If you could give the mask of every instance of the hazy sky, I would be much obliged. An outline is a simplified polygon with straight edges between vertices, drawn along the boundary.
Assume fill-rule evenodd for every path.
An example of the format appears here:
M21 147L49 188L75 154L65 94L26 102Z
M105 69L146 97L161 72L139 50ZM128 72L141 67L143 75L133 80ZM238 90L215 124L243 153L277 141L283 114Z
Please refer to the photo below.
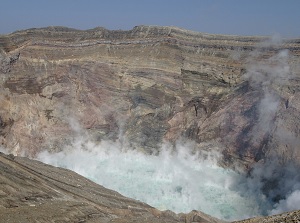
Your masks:
M226 34L241 35L268 35L279 34L285 37L300 37L300 0L0 0L0 33L2 34L11 32L22 29L50 26L66 26L81 29L87 29L99 26L105 27L109 29L130 29L137 25L150 25L177 26L183 28L201 32Z

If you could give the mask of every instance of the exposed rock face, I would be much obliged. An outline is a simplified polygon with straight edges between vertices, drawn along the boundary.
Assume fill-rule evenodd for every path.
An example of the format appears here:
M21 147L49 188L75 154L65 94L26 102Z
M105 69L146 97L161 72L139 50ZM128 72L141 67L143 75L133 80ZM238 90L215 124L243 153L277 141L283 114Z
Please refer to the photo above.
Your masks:
M118 193L98 185L71 171L60 168L53 167L42 163L25 158L4 155L0 152L0 168L1 172L0 197L0 216L1 222L11 223L16 222L117 222L123 223L130 222L198 222L217 223L223 222L200 212L194 211L188 214L183 214L177 215L173 212L167 211L162 212L144 203L124 197Z
M227 36L202 34L171 27L156 27L140 26L128 31L111 31L101 28L84 31L80 31L61 27L53 27L21 31L0 37L1 106L0 110L1 124L1 144L17 155L23 150L28 155L32 156L40 150L59 150L70 141L75 130L70 123L75 119L83 129L87 130L94 141L106 139L116 140L122 138L130 142L130 146L152 153L158 149L163 140L174 141L180 137L196 140L200 148L218 147L224 153L227 163L238 159L244 166L259 161L269 154L283 154L285 160L299 160L299 153L293 149L299 138L299 59L300 47L299 40L283 41L282 45L260 44L267 38ZM253 84L251 66L256 61L272 66L276 66L274 60L268 59L277 55L283 49L289 49L289 56L284 66L289 66L287 73L290 78L284 82L270 82L268 86ZM262 101L265 97L267 91L276 96L277 107L264 127L259 127ZM285 132L286 137L276 137L280 132ZM257 68L268 75L269 70ZM250 63L248 57L254 57Z
M300 218L300 211L291 211L293 212L289 212L278 215L275 215L267 217L258 217L244 220L240 221L236 221L233 223L265 223L282 222L299 222Z
M84 31L75 30L61 27L53 27L21 31L0 37L0 135L1 145L13 153L33 157L42 150L58 151L68 145L79 135L89 136L89 140L97 143L103 140L119 140L127 146L141 150L147 153L156 153L164 141L175 142L178 138L190 139L196 142L196 150L207 150L216 149L223 153L222 165L234 167L241 165L244 169L251 168L254 163L262 163L274 157L282 164L300 165L299 139L300 81L300 40L283 40L280 45L261 37L245 37L202 34L171 27L140 26L128 31L111 31L101 28ZM7 208L17 206L19 213L27 212L30 205L39 202L40 207L34 206L35 210L44 218L43 211L53 208L53 212L58 211L57 220L64 220L65 213L70 221L83 219L93 222L93 218L105 221L116 220L124 223L123 218L140 221L161 222L155 218L157 213L167 222L186 221L196 221L198 214L181 217L168 212L160 212L144 204L122 197L118 194L99 187L81 178L88 185L88 189L77 191L76 180L64 185L59 178L65 176L61 171L54 179L50 171L58 171L18 157L13 160L1 156L1 165L9 165L13 173L8 172L3 178L14 195L11 200L4 190L3 194L8 198L1 203L6 211L3 216L8 217L17 210ZM21 194L29 194L23 197L14 190L13 180L8 177L18 173L15 171L22 171L20 179L26 179L27 185ZM35 187L30 176L39 181L36 195L26 191L27 186ZM94 186L100 191L105 190L105 197L93 198L88 193L95 193ZM119 197L117 202L110 200L111 196ZM138 209L128 211L128 204ZM74 176L66 170L67 178ZM126 200L124 207L120 204L120 200ZM111 208L111 212L105 209L106 204ZM273 185L266 184L272 192ZM50 187L57 189L50 189L46 182L51 183ZM81 201L74 201L73 195ZM206 222L199 216L199 222ZM35 168L43 173L34 172Z

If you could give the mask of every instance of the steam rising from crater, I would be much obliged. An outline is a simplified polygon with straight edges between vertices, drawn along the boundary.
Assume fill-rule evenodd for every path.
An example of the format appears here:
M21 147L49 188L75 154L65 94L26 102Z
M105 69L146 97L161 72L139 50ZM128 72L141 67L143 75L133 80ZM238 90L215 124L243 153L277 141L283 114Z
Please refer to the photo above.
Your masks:
M118 142L103 141L97 145L89 141L87 136L74 119L70 119L71 126L79 135L72 145L58 153L52 154L45 152L41 153L38 158L42 161L58 166L69 168L89 178L102 185L120 192L124 195L143 201L159 209L169 209L176 212L188 212L195 209L219 218L229 220L241 219L258 215L275 214L300 208L300 177L297 164L291 163L284 163L276 153L268 159L262 160L253 166L249 173L239 173L220 167L217 162L223 157L219 154L211 152L215 150L212 147L209 153L202 150L195 150L195 144L179 142L173 147L167 143L163 144L158 155L147 155L124 145L125 139L121 137ZM263 53L256 49L250 56L246 65L247 71L243 77L253 90L262 92L257 108L258 120L251 136L253 144L259 135L267 135L272 134L278 136L279 140L294 141L292 149L297 149L299 140L283 128L273 128L278 113L284 106L283 99L279 96L278 89L283 85L293 76L288 62L289 54L288 50L282 50L267 59L263 58ZM274 47L281 42L280 38L273 38L271 42L264 43L259 47Z
M254 90L261 91L262 94L258 108L258 112L259 118L252 136L254 142L257 136L263 134L267 135L272 134L276 139L269 138L269 142L272 146L272 140L277 140L279 145L286 145L289 154L295 154L299 147L299 140L285 125L284 121L280 118L279 114L285 112L289 105L289 99L281 98L279 92L281 89L294 75L288 62L290 55L288 50L281 50L273 56L267 59L263 59L264 55L260 50L254 50L248 60L247 71L244 78ZM266 214L276 214L293 210L300 209L300 180L299 165L292 160L288 161L284 160L275 148L271 148L268 158L259 162L253 166L248 178L246 182L236 183L240 191L245 190L264 194L268 200L268 205ZM260 47L273 47L275 51L277 46L283 42L277 35L269 41L262 43Z
M75 118L70 118L69 123L76 135L75 139L72 144L67 146L57 153L41 152L37 158L43 162L73 170L108 188L113 189L125 195L142 201L162 210L169 209L176 212L188 212L194 209L199 210L216 217L227 220L235 220L260 215L275 214L300 208L300 181L299 166L292 162L284 162L276 152L269 151L272 155L269 159L261 160L253 166L248 173L240 173L220 167L219 162L223 157L215 151L219 151L223 148L210 148L210 152L200 149L195 143L178 141L175 146L164 142L157 155L149 155L133 149L128 146L121 132L118 141L103 141L97 144L89 140L89 136L81 127ZM282 120L277 117L279 112L288 107L285 99L279 96L280 86L286 83L294 76L288 63L290 55L287 50L283 50L266 59L261 51L255 50L249 56L246 67L246 72L243 77L253 90L261 92L261 97L257 106L258 120L251 135L253 144L260 135L272 135L285 144L293 145L288 148L297 151L300 140L280 124ZM276 37L270 42L264 43L259 47L274 47L282 41ZM275 122L279 123L275 129Z
M175 148L166 143L161 147L159 155L147 155L141 152L127 148L117 142L112 142L104 141L97 145L87 141L77 141L73 146L59 153L53 154L46 152L39 154L39 159L44 162L57 166L65 167L85 176L106 187L117 191L126 196L140 200L162 210L171 210L178 213L183 212L189 212L192 210L199 210L216 217L229 220L244 218L261 214L260 208L257 204L257 198L248 193L241 193L235 190L234 186L236 179L242 177L237 173L228 169L224 169L217 164L221 154L210 152L201 152L192 153L191 151L195 144L190 142L188 143L177 142Z

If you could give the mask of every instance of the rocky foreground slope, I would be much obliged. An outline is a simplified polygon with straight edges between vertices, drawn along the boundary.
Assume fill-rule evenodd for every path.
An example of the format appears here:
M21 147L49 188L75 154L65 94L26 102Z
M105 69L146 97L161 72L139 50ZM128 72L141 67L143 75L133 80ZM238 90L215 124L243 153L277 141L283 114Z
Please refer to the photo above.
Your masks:
M58 222L118 222L120 223L131 222L210 222L217 223L222 221L213 218L200 212L194 211L188 214L181 214L177 215L173 212L167 211L162 212L144 203L125 197L114 191L102 187L71 171L64 169L50 166L37 161L11 155L5 155L0 152L0 169L1 173L0 178L0 222L12 223L15 222L37 222L41 223Z
M22 222L26 223L37 222L41 223L58 222L99 222L103 223L108 222L117 222L121 223L132 222L164 222L207 223L220 223L225 222L198 211L193 211L186 214L176 214L170 211L160 211L144 203L125 197L114 191L105 188L69 170L48 165L27 158L17 157L0 153L0 216L1 222L9 223ZM268 217L259 217L236 222L234 223L284 222L299 222L300 218L300 211L296 211Z
M177 139L196 141L194 150L217 150L223 155L219 165L251 171L254 165L267 165L265 174L259 176L264 183L261 190L275 202L285 198L280 195L283 183L287 192L290 187L279 180L286 176L300 183L300 177L296 170L300 164L299 138L300 82L300 39L284 40L277 38L227 36L198 33L171 27L139 26L127 31L112 31L101 28L83 31L60 27L52 27L26 30L0 36L0 141L2 146L15 155L23 155L34 157L40 152L45 150L53 152L62 150L66 145L70 145L78 135L83 136L95 143L105 140L119 141L125 148L137 149L150 154L158 152L164 140L175 144Z

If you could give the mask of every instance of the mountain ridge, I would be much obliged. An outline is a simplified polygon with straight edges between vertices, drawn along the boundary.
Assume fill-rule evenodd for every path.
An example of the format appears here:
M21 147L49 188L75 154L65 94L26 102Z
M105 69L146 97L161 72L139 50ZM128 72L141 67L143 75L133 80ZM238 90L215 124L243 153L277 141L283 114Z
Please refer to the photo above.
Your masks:
M53 27L24 30L0 36L0 143L11 153L35 158L41 151L57 152L72 144L77 137L81 136L96 144L102 141L120 141L124 147L138 150L148 154L155 154L160 152L161 145L166 141L175 144L178 139L195 142L192 151L216 151L222 154L220 163L223 167L246 171L250 174L255 174L255 168L263 163L274 172L272 160L278 161L275 167L287 167L291 164L297 169L300 163L300 154L297 147L299 141L300 81L300 39L282 40L275 38L226 36L185 31L179 28L151 26L137 26L131 30L125 31L118 30L112 31L101 28L82 31L61 27ZM274 179L270 178L263 189L273 193ZM273 198L276 202L285 197L276 192ZM288 172L282 175L294 176Z

